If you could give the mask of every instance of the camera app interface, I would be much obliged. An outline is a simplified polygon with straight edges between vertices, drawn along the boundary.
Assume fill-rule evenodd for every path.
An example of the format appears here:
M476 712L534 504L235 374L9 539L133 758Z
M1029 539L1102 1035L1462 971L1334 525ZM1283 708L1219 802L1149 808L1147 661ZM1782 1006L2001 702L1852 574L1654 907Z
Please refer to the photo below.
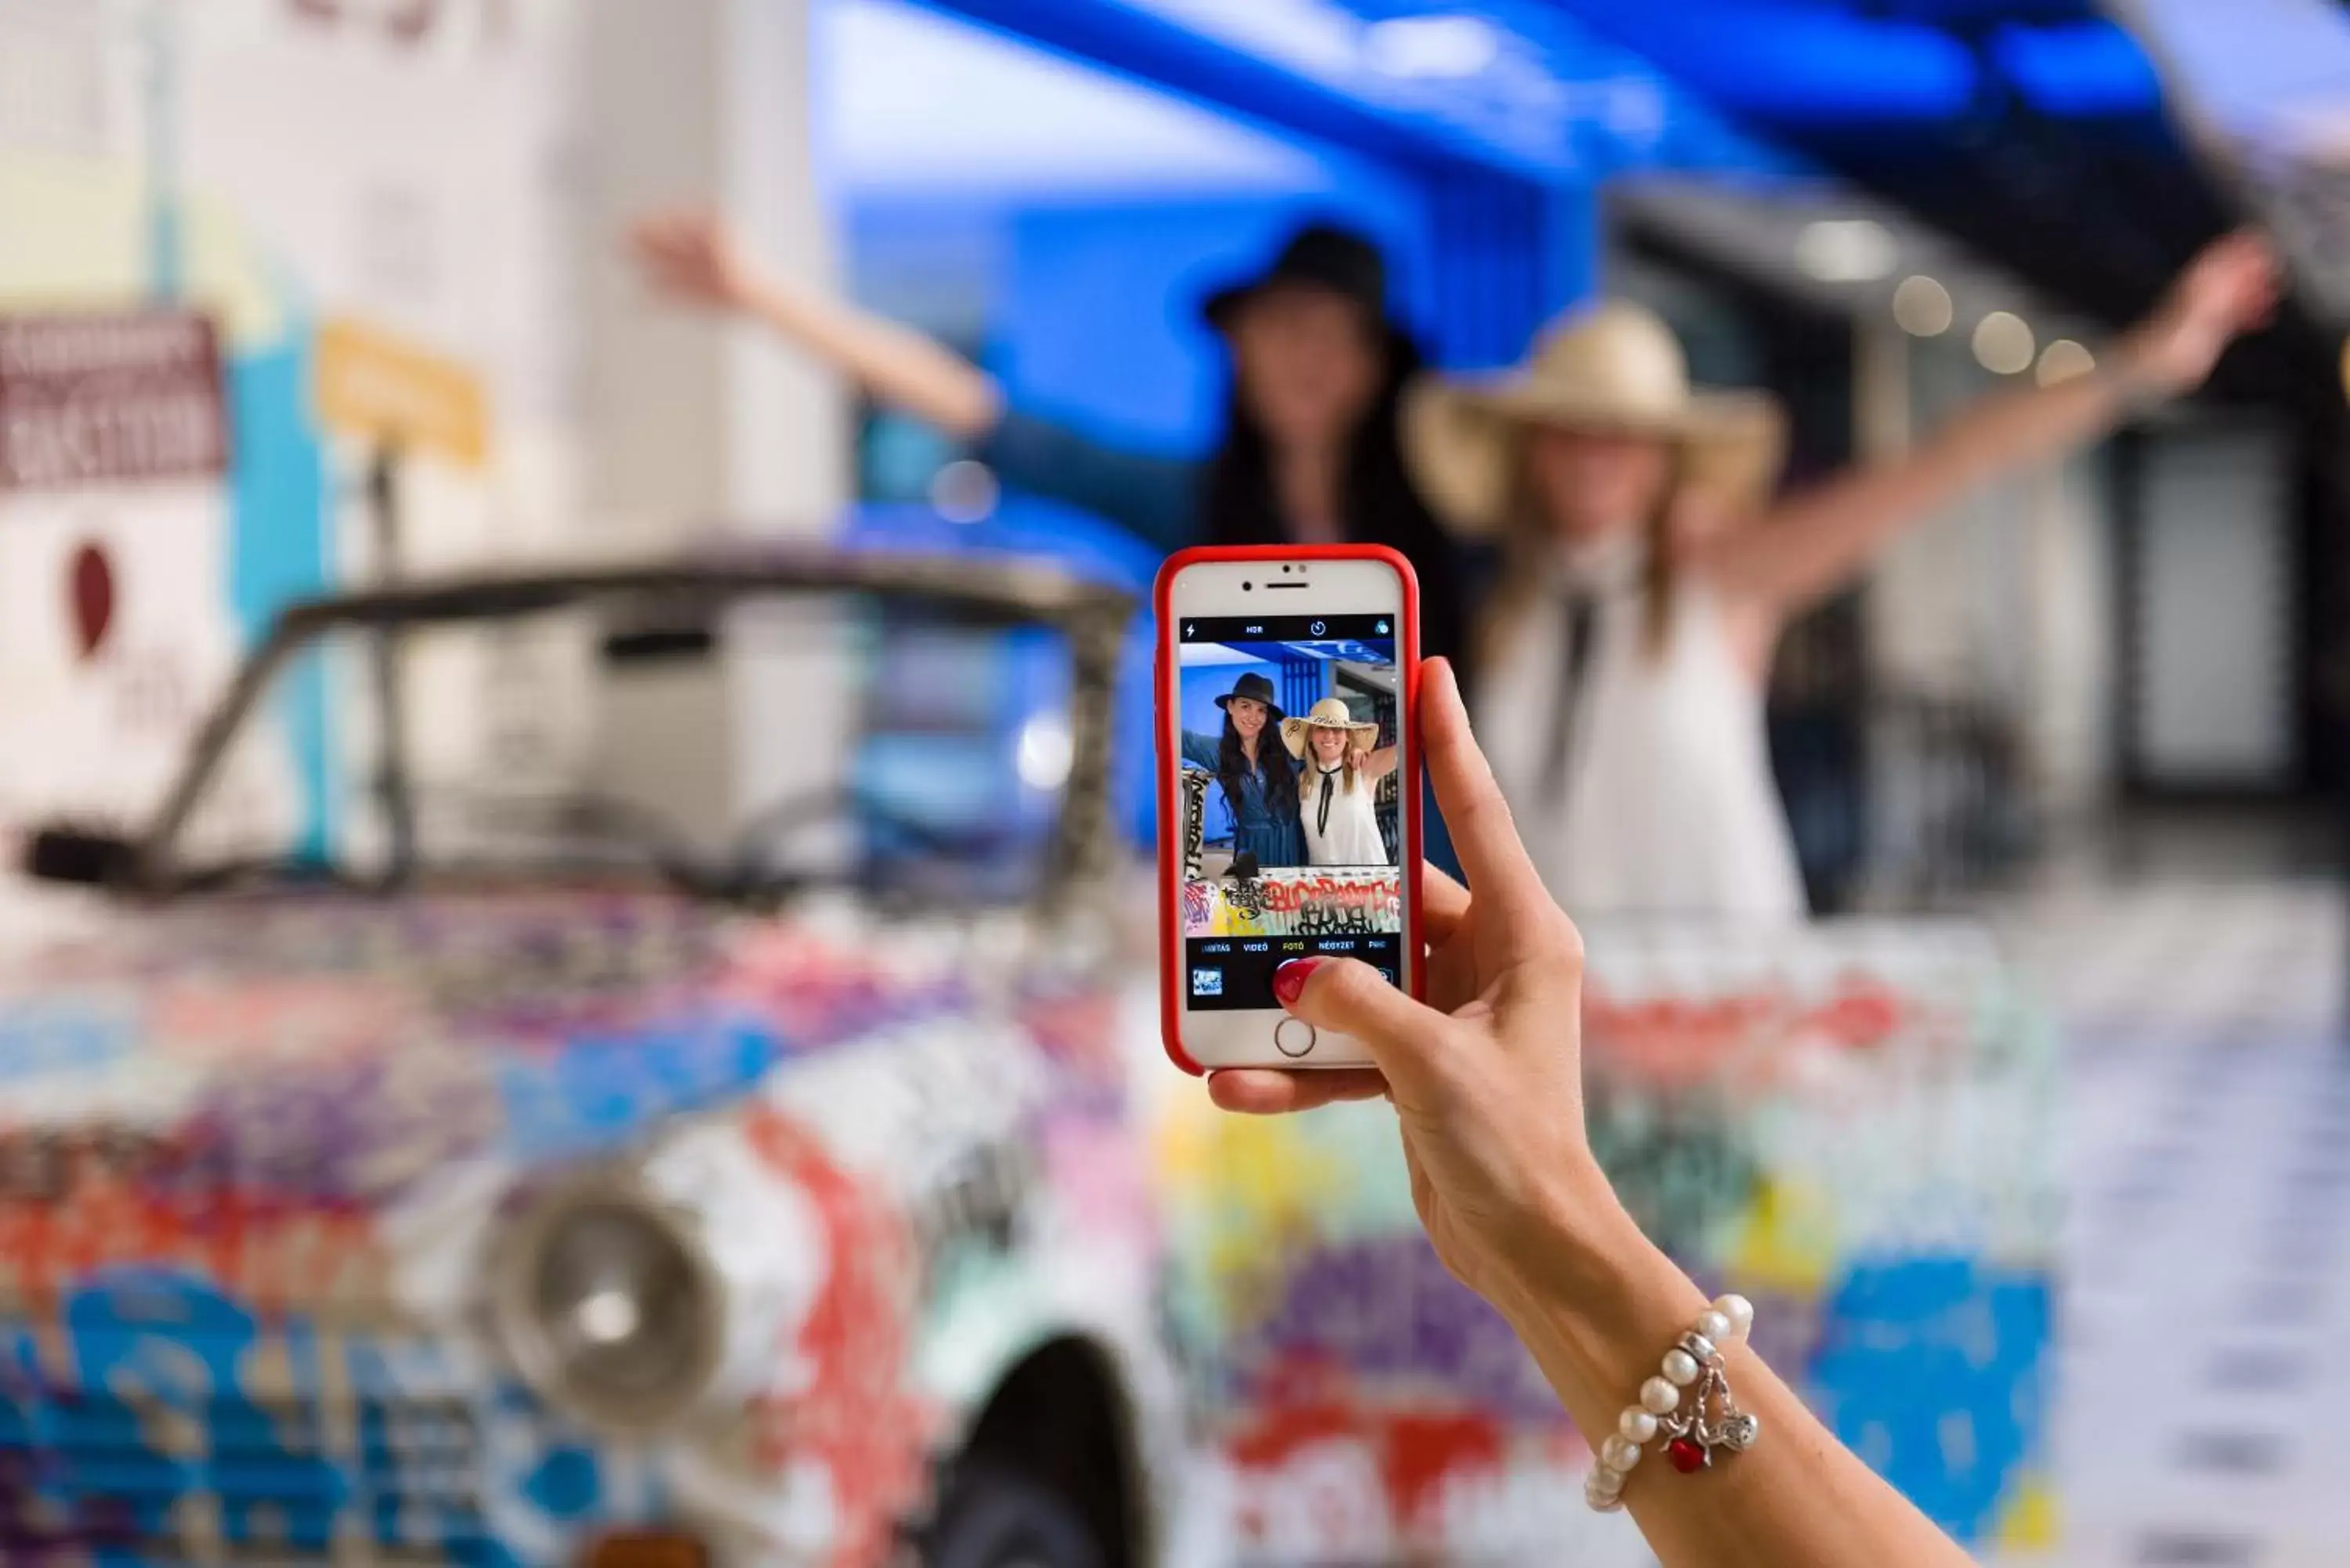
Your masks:
M1185 1000L1191 1010L1273 1009L1272 973L1291 958L1320 954L1358 958L1400 984L1403 931L1398 738L1404 722L1392 616L1291 616L1185 618L1175 628L1181 732L1179 767Z

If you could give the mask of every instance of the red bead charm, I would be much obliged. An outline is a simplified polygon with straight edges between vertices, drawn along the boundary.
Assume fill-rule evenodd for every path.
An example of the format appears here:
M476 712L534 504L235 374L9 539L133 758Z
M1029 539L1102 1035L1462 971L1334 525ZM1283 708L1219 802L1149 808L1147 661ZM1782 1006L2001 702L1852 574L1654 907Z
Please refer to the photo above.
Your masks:
M1688 1436L1673 1438L1667 1446L1667 1454L1671 1463L1678 1471L1686 1474L1693 1473L1707 1466L1709 1459L1707 1449L1699 1442Z

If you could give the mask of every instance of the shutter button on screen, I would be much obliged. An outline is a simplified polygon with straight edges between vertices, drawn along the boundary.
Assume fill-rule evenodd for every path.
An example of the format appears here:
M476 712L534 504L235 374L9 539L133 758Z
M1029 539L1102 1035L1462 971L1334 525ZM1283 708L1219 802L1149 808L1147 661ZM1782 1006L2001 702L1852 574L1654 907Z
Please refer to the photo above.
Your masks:
M1295 1018L1281 1020L1274 1031L1274 1044L1285 1057L1301 1058L1310 1054L1316 1041L1316 1031L1314 1025Z

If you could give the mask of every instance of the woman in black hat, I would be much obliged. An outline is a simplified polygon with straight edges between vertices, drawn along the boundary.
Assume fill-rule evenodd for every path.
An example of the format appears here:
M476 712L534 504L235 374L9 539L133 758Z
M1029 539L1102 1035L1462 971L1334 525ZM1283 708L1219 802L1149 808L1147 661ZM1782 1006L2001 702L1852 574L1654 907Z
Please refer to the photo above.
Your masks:
M1065 425L1010 408L996 380L939 343L763 271L713 218L686 213L646 219L634 230L634 249L650 278L673 297L752 316L852 376L865 391L968 443L1005 485L1069 503L1109 518L1163 549L1193 544L1258 545L1357 542L1391 545L1414 562L1422 587L1422 645L1430 654L1455 652L1462 617L1456 547L1421 499L1404 464L1397 424L1401 391L1420 357L1388 313L1384 259L1366 238L1327 223L1298 229L1265 272L1211 295L1203 310L1232 356L1232 394L1223 441L1205 463L1164 459L1110 447Z
M1297 765L1276 737L1284 714L1275 702L1273 685L1265 676L1253 671L1241 676L1231 691L1214 700L1225 715L1220 737L1185 730L1182 738L1182 762L1215 773L1234 822L1233 856L1252 855L1262 868L1299 867L1307 864L1297 784Z

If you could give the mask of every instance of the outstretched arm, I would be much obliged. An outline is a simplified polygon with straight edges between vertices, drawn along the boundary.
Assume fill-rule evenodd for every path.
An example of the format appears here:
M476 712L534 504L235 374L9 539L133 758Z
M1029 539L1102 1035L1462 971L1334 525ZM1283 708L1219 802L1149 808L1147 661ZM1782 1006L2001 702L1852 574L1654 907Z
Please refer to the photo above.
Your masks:
M950 436L969 441L991 433L1002 417L1002 395L993 378L931 338L763 269L721 221L708 213L683 212L648 216L632 226L629 246L648 277L667 296L696 306L753 317L816 358L842 371L873 397L930 423Z
M1398 747L1391 745L1363 752L1359 764L1360 770L1366 777L1374 780L1384 778L1396 768L1399 755Z
M2224 349L2240 333L2264 323L2274 308L2279 288L2278 264L2267 242L2243 231L2208 246L2178 279L2157 311L2120 341L2097 370L2057 384L1993 394L1972 405L1903 457L1861 466L1773 508L1752 526L1720 531L1692 547L1693 556L1713 580L1731 594L1790 614L1845 586L1906 527L2000 475L2051 461L2106 434L2141 403L2189 392L2203 382Z
M1448 665L1431 659L1423 677L1420 729L1429 772L1474 893L1430 867L1424 874L1428 1002L1417 1002L1357 960L1296 959L1278 969L1273 986L1284 1009L1325 1030L1342 1030L1366 1044L1378 1066L1308 1073L1226 1069L1210 1078L1211 1097L1228 1110L1261 1114L1304 1110L1336 1100L1386 1098L1394 1107L1415 1206L1440 1260L1511 1322L1582 1433L1617 1474L1586 1496L1627 1505L1665 1568L1967 1568L1968 1556L1830 1433L1754 1352L1732 1318L1715 1343L1741 1408L1760 1418L1760 1438L1703 1475L1677 1474L1659 1434L1632 1411L1679 1336L1711 1308L1696 1284L1641 1233L1613 1191L1588 1143L1581 1076L1582 945L1575 927L1544 890L1473 737Z

